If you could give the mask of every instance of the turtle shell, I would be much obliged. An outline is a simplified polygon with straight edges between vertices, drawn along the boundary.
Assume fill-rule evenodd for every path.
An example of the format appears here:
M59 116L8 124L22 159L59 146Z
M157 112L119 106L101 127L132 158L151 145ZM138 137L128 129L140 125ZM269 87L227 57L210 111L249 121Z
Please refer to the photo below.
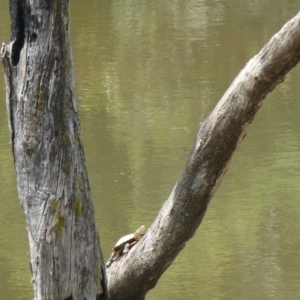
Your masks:
M119 239L115 246L114 245L113 251L106 265L107 269L112 263L112 262L116 260L118 256L119 256L123 255L125 247L125 245L129 245L127 246L126 247L126 252L128 252L141 238L144 234L145 230L145 226L143 224L141 227L137 229L135 233L126 235Z
M115 246L114 245L113 251L122 253L126 244L129 244L129 248L130 248L138 241L139 241L144 234L145 230L145 226L143 225L137 229L135 233L126 235L119 239Z
M118 241L114 247L113 250L117 252L119 252L119 251L124 249L124 248L127 243L131 244L131 243L136 241L135 236L134 234L129 234L125 236L124 236L118 240Z

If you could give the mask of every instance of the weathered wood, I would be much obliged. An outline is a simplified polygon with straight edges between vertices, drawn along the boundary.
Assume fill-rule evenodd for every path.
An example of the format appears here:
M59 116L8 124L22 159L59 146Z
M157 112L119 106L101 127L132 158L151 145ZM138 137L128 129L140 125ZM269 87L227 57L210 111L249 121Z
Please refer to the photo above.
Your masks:
M283 81L285 76L300 60L300 13L291 20L274 36L256 56L252 58L237 77L209 116L201 125L194 145L184 170L168 199L165 203L158 216L146 234L130 252L114 263L107 269L109 298L114 300L125 299L143 299L147 292L156 285L159 278L174 260L185 244L194 234L201 222L211 199L219 186L226 171L229 163L238 146L246 134L246 130L260 107L265 96L274 89L277 84Z
M11 43L3 44L1 52L6 82L6 96L11 144L14 159L20 202L26 216L30 247L30 261L35 299L79 299L88 299L105 298L106 286L105 271L86 169L82 144L79 135L80 130L74 85L73 66L70 39L69 0L56 1L10 0L12 31Z

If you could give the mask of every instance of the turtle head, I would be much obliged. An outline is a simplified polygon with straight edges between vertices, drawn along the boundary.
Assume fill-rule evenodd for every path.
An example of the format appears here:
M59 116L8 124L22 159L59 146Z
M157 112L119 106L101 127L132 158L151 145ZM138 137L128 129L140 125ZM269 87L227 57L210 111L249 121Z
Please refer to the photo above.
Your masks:
M134 234L134 237L137 241L141 239L141 238L145 233L145 229L146 229L145 225L142 225L142 226L138 228Z

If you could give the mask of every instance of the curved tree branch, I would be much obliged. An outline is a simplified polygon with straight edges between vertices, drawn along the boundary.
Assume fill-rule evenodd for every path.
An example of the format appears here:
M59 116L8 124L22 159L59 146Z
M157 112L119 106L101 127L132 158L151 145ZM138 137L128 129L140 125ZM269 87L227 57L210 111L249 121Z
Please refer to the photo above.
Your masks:
M108 281L109 299L143 299L148 291L155 286L160 277L184 247L186 242L192 237L203 219L208 205L220 184L226 171L230 161L246 133L247 129L261 105L266 95L274 89L276 85L283 81L285 76L300 60L300 13L291 20L276 34L271 39L256 56L252 58L236 78L207 119L201 124L193 147L184 170L168 199L163 206L156 219L141 241L128 253L112 264L107 270Z

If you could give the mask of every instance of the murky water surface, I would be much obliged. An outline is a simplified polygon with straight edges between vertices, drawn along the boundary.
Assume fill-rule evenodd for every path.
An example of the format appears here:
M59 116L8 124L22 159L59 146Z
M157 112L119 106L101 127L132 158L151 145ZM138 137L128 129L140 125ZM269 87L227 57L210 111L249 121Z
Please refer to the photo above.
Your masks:
M82 128L82 134L104 256L108 257L112 246L119 237L135 230L141 223L149 227L175 183L184 165L200 123L209 113L246 62L254 55L283 24L298 12L299 6L296 1L247 0L215 1L196 0L172 1L143 0L139 1L93 0L88 5L83 1L75 0L71 3L72 37L77 92ZM219 190L213 200L204 221L194 237L163 276L154 290L149 293L147 299L300 299L300 221L300 182L299 97L300 70L298 66L287 77L284 83L268 96L232 163ZM27 256L28 246L25 219L17 198L15 176L9 144L3 75L1 75L0 86L0 225L0 299L32 299L32 291ZM0 41L8 41L10 34L8 1L0 0Z

